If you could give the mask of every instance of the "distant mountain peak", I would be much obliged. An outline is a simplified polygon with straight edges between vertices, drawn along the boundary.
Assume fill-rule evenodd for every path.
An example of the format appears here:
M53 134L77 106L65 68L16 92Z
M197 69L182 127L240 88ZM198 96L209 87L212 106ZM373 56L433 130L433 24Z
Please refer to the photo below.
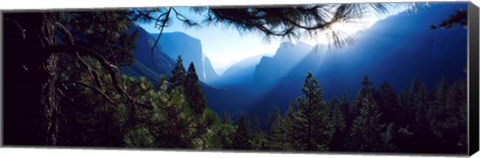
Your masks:
M291 47L295 45L293 43L288 41L285 41L281 43L280 46L281 47Z
M183 32L167 32L163 33L158 45L164 53L168 55L170 58L175 59L181 56L183 60L183 64L186 69L192 61L194 63L199 80L208 83L210 83L217 79L218 79L218 75L214 69L209 58L205 55L202 49L202 45L200 40L189 35ZM157 34L151 34L151 36L156 37L159 35Z
M292 57L295 58L306 55L308 53L313 49L313 47L307 44L302 42L298 42L295 44L294 44L290 42L282 42L273 57L274 58L288 58Z
M285 41L281 43L279 47L281 48L284 47L312 47L312 46L302 41L290 42L292 41Z
M191 36L183 32L175 31L173 32L166 32L162 34L162 36L166 35L167 36L176 36L189 39L197 41L200 43L201 43L201 40ZM154 35L159 35L157 34L151 34Z

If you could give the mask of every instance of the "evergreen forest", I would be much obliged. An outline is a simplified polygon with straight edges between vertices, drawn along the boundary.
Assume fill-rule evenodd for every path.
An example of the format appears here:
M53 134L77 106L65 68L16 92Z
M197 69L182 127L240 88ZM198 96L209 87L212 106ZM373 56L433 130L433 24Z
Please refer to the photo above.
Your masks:
M24 13L5 13L3 26L4 52L4 76L3 131L4 145L17 146L46 146L99 148L184 149L219 151L227 150L242 151L295 152L299 151L316 152L370 152L433 153L466 154L468 145L467 134L467 88L466 71L458 70L462 77L452 78L440 78L428 84L418 78L409 78L408 86L395 89L387 79L375 86L372 80L379 81L365 74L363 78L351 78L360 88L355 90L356 94L340 93L325 96L325 85L336 85L334 80L320 82L325 77L312 72L302 73L303 79L295 88L282 90L300 94L286 104L264 105L270 110L265 120L246 113L235 114L214 109L211 105L215 98L207 97L206 84L199 79L203 76L197 73L202 66L184 59L180 54L168 65L154 57L156 44L162 36L161 31L174 19L192 27L198 24L171 8L63 12L51 11ZM332 11L333 18L325 18L312 10L321 9L324 5L278 8L250 7L234 9L230 8L196 8L199 12L206 11L212 23L232 25L245 33L258 33L269 37L296 38L299 30L305 31L321 29L342 18L350 18L361 12L359 8L371 8L379 13L388 11L388 7L383 4L371 4L366 6L345 4ZM121 70L137 62L132 52L139 47L134 41L140 37L135 22L154 22L160 33L150 50L146 51L157 71L169 68L159 75L143 76L134 76ZM350 40L332 37L337 48L346 47ZM439 26L431 26L437 29L446 26L460 25L457 21L447 20ZM314 19L319 23L303 26L304 22ZM238 100L229 100L233 103Z

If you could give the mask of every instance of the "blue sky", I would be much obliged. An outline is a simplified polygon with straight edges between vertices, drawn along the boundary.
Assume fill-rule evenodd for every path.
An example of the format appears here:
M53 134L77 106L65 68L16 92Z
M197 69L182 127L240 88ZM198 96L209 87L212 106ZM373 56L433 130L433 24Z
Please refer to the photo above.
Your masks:
M207 25L200 22L200 27L187 27L180 22L174 20L171 25L165 28L163 32L183 32L197 39L201 40L202 48L202 52L210 59L217 74L221 75L225 70L233 64L249 57L263 55L270 56L274 55L278 47L284 40L277 38L273 38L267 42L262 35L247 33L242 34L233 27L226 27L223 25ZM349 34L355 34L359 31L367 29L377 21L399 13L401 11L406 10L403 8L395 8L390 14L381 16L369 16L368 18L362 19L361 25L355 24L356 25L343 24L337 25L336 28L345 31ZM177 10L194 21L199 22L204 18L199 15L194 13L187 7L178 7ZM328 43L324 36L320 34L316 40L306 39L302 39L301 41L311 45ZM139 24L150 33L158 33L159 30L155 28L153 23L149 24ZM297 41L291 41L295 43Z

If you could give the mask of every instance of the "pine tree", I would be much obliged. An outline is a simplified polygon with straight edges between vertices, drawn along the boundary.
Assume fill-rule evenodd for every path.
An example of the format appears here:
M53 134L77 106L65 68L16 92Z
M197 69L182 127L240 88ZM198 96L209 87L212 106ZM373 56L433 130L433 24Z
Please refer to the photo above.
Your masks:
M352 108L351 106L350 111L352 118L352 119L357 117L359 114L359 110L361 107L363 100L366 96L366 95L371 94L373 95L373 90L371 86L374 83L369 80L367 75L366 74L361 82L362 86L362 87L358 93L357 94L352 104Z
M384 81L384 82L381 86L378 91L378 104L381 112L384 114L381 121L383 123L388 124L392 122L397 123L397 119L399 118L398 113L400 110L400 108L397 101L397 96L394 89L393 88L387 81Z
M213 149L218 149L222 147L221 142L217 134L220 129L217 125L218 121L215 113L211 110L207 108L200 114L195 114L191 109L181 88L176 88L169 90L165 87L166 81L162 81L160 89L156 88L143 78L139 82L135 79L127 78L122 80L128 85L127 89L129 94L133 97L139 98L143 102L147 101L151 102L153 109L138 108L132 109L127 107L131 103L126 101L114 108L120 112L116 113L120 125L127 124L132 120L136 120L132 124L136 126L127 126L124 128L125 132L124 139L125 144L132 147L146 147L169 148ZM118 99L125 99L118 96ZM229 127L227 130L231 131Z
M340 105L340 100L335 96L333 96L328 102L329 117L332 118L334 108Z
M188 103L190 107L197 115L202 113L205 109L207 105L206 104L206 99L202 91L198 81L198 77L193 63L192 61L189 66L187 75L184 84L184 92Z
M414 108L412 104L412 101L411 96L408 90L403 90L397 99L397 101L401 109L398 124L400 126L405 126L403 127L409 126L413 123L415 118L414 113Z
M231 120L230 116L226 113L223 113L222 118L222 122L220 123L225 124L231 124Z
M193 128L188 129L187 131L191 133L191 136L186 138L191 140L193 145L192 148L195 149L201 150L208 149L208 150L215 149L219 149L223 146L221 142L221 140L218 136L219 125L219 120L216 113L212 110L208 108L206 108L198 120L195 120L195 115L190 115L193 120L191 123L190 127L194 126L193 127Z
M322 100L322 92L316 80L311 73L308 73L302 88L303 95L296 100L296 104L298 104L298 113L293 117L294 121L293 128L296 138L294 146L297 150L304 150L308 151L321 150L328 150L328 143L330 143L334 130L332 123L330 122L328 108L326 102Z
M184 88L183 86L185 82L186 78L186 71L184 67L183 66L183 61L181 57L181 55L179 55L177 59L176 63L172 71L172 75L169 81L169 91L175 88Z
M289 106L288 109L285 114L284 125L285 135L285 139L286 141L284 142L285 150L289 150L289 151L293 150L298 149L296 141L298 136L297 135L296 128L295 128L297 123L299 123L299 120L297 119L299 111L297 110L299 109L298 107L299 105L297 101L292 101Z
M222 117L222 121L220 125L220 128L218 132L218 135L220 139L220 143L221 143L223 149L233 149L234 141L234 137L237 130L237 127L233 124L232 123L230 119L230 115L229 117L228 114L224 113Z
M251 116L250 119L247 119L247 127L249 128L248 130L250 135L253 136L255 133L262 132L260 120L256 114L254 114L252 118Z
M423 127L427 126L428 125L426 121L427 120L425 116L428 107L426 97L427 99L427 91L422 81L418 79L414 79L409 90L411 97L410 96L414 109L415 109L414 113L415 117L415 123L412 125L418 130L419 130Z
M449 91L447 98L447 111L449 111L449 118L445 122L446 127L443 136L446 140L447 144L449 144L453 152L458 153L466 153L468 150L467 127L468 122L467 121L467 81L464 79L460 79L455 81Z
M243 149L241 150L251 149L250 139L251 139L249 134L247 125L245 120L245 116L243 115L241 115L239 119L238 127L236 133L235 131L233 146L234 149Z
M152 95L151 98L157 100L154 105L155 107L153 112L148 114L149 118L147 124L149 129L155 138L156 147L165 148L193 148L192 137L193 133L188 131L192 131L190 127L193 123L191 120L193 119L189 110L188 105L182 92L180 88L175 88L165 91L161 91L154 93L146 93ZM199 121L201 118L195 118L195 121ZM193 132L197 132L196 130Z
M256 131L258 132L254 132L251 136L251 149L254 150L264 150L268 149L268 142L267 137L265 133L266 132L260 131Z
M261 129L261 126L260 121L257 115L252 115L254 116L250 119L249 120L247 125L249 133L250 138L251 149L254 150L265 150L267 147L267 140L265 132Z
M397 121L398 124L395 124L398 132L395 134L392 140L396 146L397 146L400 151L413 151L412 148L412 143L416 143L414 139L412 139L413 131L412 127L411 127L415 119L414 107L413 106L411 96L408 90L403 90L399 95L397 99L398 104L401 110L398 112L399 117Z
M367 75L366 74L361 82L362 85L366 88L371 88L371 87L373 83L374 82L372 82L369 80Z
M398 130L399 130L395 124L393 123L391 123L386 126L386 130L385 133L382 134L382 138L384 142L383 147L384 147L384 151L389 152L398 152L399 150L395 143L397 142L398 138L397 138L399 134L398 135Z
M334 123L335 131L339 133L343 133L345 130L346 126L344 117L339 107L338 106L334 106L336 107L333 110L332 116L332 120Z
M443 80L437 85L435 92L435 99L429 109L428 118L430 122L430 128L437 138L439 140L444 144L443 151L452 153L453 152L466 152L466 128L467 130L466 111L466 91L465 80L459 80L454 82L450 87L445 79L441 79Z
M345 121L346 126L348 127L350 126L353 119L352 117L351 119L350 109L350 105L347 93L344 93L340 102L340 110L342 111Z
M346 139L345 148L348 151L370 151L368 152L376 151L380 151L384 150L384 141L382 138L382 130L385 125L380 123L380 121L382 114L379 110L379 108L371 93L367 93L363 99L362 97L361 107L359 110L359 114L354 120Z
M411 131L413 134L411 138L410 142L417 142L409 145L411 152L433 152L438 150L432 146L438 145L432 132L429 127L429 122L427 118L427 114L429 107L428 93L429 93L425 87L424 83L418 79L414 79L410 87L409 91L411 102L411 107L413 108L412 112L413 118L413 122L411 122Z
M430 106L432 107L428 109L428 111L427 116L429 120L430 126L431 127L433 132L436 133L441 129L437 129L438 126L446 119L447 111L447 98L449 90L449 86L446 79L444 77L436 87L434 91L434 99Z
M271 114L270 115L269 125L268 142L268 148L272 150L281 150L286 148L285 146L284 148L286 141L287 143L286 134L286 129L285 124L280 113L280 112L279 108L275 106L272 110Z
M143 127L141 128L136 128L129 131L128 131L124 137L125 144L127 147L140 148L151 148L155 147L155 139L153 135L150 132L148 128Z
M273 134L273 126L275 126L275 125L279 119L280 120L281 120L281 116L282 117L280 113L280 108L279 110L278 106L274 106L269 114L269 117L267 123L268 133L270 136L272 132Z
M334 126L334 134L331 143L329 144L330 150L335 151L341 151L343 148L345 133L346 128L346 124L344 114L342 110L341 111L341 106L340 102L336 103L334 102L338 102L333 99L331 104L333 107L331 113L331 121Z

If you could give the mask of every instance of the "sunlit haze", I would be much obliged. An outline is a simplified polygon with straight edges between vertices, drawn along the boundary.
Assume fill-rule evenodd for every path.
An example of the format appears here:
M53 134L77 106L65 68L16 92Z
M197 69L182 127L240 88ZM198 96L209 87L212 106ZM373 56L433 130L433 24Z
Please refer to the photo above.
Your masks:
M163 32L183 32L197 39L201 40L202 47L202 51L211 61L216 73L220 75L233 64L249 57L262 55L269 56L273 56L280 44L283 40L279 38L273 38L267 41L262 35L249 33L243 34L238 31L234 28L221 25L207 26L203 23L198 27L188 27L178 21L173 21L170 26L165 28ZM388 15L375 16L373 15L362 18L355 22L346 22L334 24L329 30L340 32L343 36L348 37L369 28L378 21L405 10L405 7L394 8ZM331 42L327 37L327 32L320 32L313 38L298 39L300 41L311 45L324 44L328 44ZM188 16L194 21L201 22L202 17L192 11L187 7L178 8L179 11ZM159 33L158 29L154 28L154 24L139 24L150 33ZM294 43L298 41L290 41Z

